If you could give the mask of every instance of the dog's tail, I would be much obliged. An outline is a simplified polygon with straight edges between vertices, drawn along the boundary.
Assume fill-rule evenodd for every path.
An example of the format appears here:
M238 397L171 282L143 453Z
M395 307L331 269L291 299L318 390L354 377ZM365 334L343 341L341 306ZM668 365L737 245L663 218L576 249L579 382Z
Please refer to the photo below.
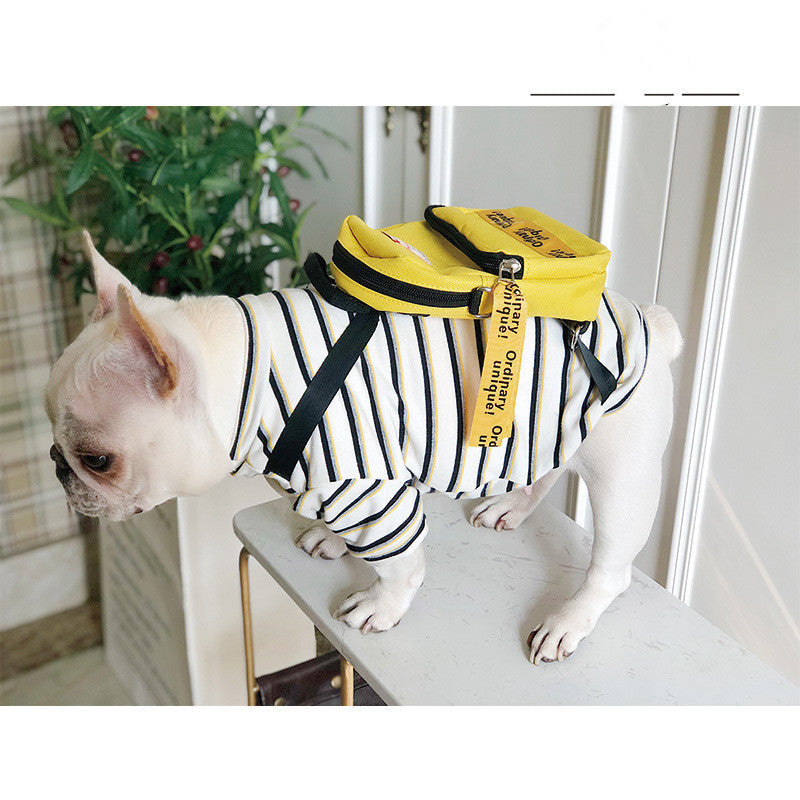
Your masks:
M653 336L659 340L664 348L670 361L676 359L681 353L684 342L677 323L673 316L666 308L656 305L649 305L642 308Z

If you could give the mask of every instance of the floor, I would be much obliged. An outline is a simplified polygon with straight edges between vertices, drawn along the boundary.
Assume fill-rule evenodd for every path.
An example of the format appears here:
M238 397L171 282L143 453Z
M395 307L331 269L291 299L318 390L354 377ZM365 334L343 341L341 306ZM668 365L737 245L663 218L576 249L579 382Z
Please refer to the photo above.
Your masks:
M77 653L57 659L43 666L21 673L0 683L0 705L49 705L58 706L85 705L108 706L133 705L132 701L120 684L105 660L102 646L96 646Z
M120 684L105 660L102 644L102 628L99 602L91 601L84 605L4 632L0 636L0 705L133 705L132 701Z

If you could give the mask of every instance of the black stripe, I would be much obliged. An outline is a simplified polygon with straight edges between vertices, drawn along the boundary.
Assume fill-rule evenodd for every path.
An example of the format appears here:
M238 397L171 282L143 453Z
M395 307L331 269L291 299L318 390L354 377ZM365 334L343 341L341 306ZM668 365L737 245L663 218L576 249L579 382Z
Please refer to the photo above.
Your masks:
M365 467L365 459L361 448L360 433L357 429L351 394L344 383L341 388L343 401L350 425L355 454L359 470L359 476L363 478L367 477L367 471ZM314 292L305 289L306 294L308 295L315 313L326 348L329 353L333 345L329 329L317 297ZM352 322L352 314L350 317Z
M480 320L474 320L474 327L476 343L476 348L480 372L482 372L484 360L483 327ZM475 484L476 488L481 485L485 463L489 452L489 448L483 448L479 460Z
M388 450L386 439L386 432L383 427L380 416L375 395L374 382L365 354L360 356L362 372L367 390L368 397L372 414L374 427L385 465L387 475L391 478L395 477L394 472Z
M377 486L382 481L376 480L367 487L367 488L342 510L331 520L327 521L329 526L331 526L348 511Z
M624 361L623 338L621 326L617 318L610 305L605 293L603 293L602 298L607 311L613 321L617 334L616 346L618 362L618 379L621 379L625 365Z
M320 505L321 509L325 509L334 502L335 499L347 488L353 483L355 479L347 479L339 485L337 489L325 500L321 501Z
M408 484L404 484L386 505L384 508L357 522L344 528L337 529L335 532L339 535L344 534L357 528L363 527L372 522L381 518L386 514L388 514L393 505L396 503L405 492ZM377 546L377 542L370 546Z
M401 452L404 447L406 436L406 410L400 388L399 379L399 368L393 339L390 330L387 313L381 313L380 316L383 327L389 354L389 358L392 381L398 401L399 433L399 441Z
M444 319L444 325L445 335L447 340L450 356L456 405L457 427L455 462L451 478L446 491L450 492L454 489L463 466L465 433L464 428L464 405L461 372L454 336L453 323L451 319Z
M527 484L531 485L533 481L533 465L535 450L535 432L539 414L539 407L541 392L540 377L543 356L542 333L542 317L535 317L535 347L534 370L532 382L532 400L530 408L529 427L529 447Z
M423 340L422 325L418 316L414 316L413 320L418 346L423 377L423 383L426 411L426 446L419 481L425 484L428 480L435 435L435 419L433 415L433 402L431 380L427 349Z
M312 380L301 347L294 322L285 300L278 291L272 294L277 300L283 314L285 324L300 372L307 386ZM336 480L337 476L333 461L326 423L323 416L323 419L317 428L320 434L323 452L330 482Z
M588 389L582 407L580 423L581 437L582 442L588 434L587 417L588 410L590 405L591 397L595 389L595 383L590 379ZM590 341L590 350L597 355L596 350L599 326L596 321L592 323L592 331Z
M247 359L244 384L240 407L235 439L230 454L230 459L234 460L239 441L242 431L244 416L247 405L247 400L250 393L253 367L255 346L253 324L247 307L239 298L234 298L241 309L245 318L248 336Z
M643 314L640 313L637 307L637 312L643 325L645 341L645 363L639 378L636 383L624 397L612 407L604 411L604 414L616 410L626 402L637 388L643 377L649 355L649 332L646 320Z
M401 554L410 547L419 536L424 529L426 521L424 515L417 530L407 543L401 548L390 553L379 555L381 556L365 556L364 561L375 561L380 560Z
M290 417L287 400L284 396L277 380L273 369L271 369L269 376L269 384L277 403L284 425L287 423ZM308 486L309 468L305 457L301 455L299 461L305 477L306 487ZM267 474L266 466L263 474Z
M567 397L567 380L569 372L569 367L574 356L574 351L570 348L571 340L571 332L565 324L562 328L562 335L564 343L565 355L562 371L561 386L561 392L558 421L557 426L557 433L554 451L554 457L553 468L560 466L560 457L561 445L563 437L563 416L565 409Z
M475 335L476 339L476 344L479 366L481 372L483 368L484 358L483 329L481 321L476 319L474 322Z
M512 422L512 430L510 435L508 438L506 446L506 451L502 468L498 478L507 478L507 471L514 447L514 444L516 440L517 431L515 422Z
M379 539L366 545L354 545L346 542L346 546L353 552L363 552L367 550L373 549L389 541L393 538L401 534L411 523L419 508L421 501L421 495L417 493L414 504L411 511L404 521L393 530Z

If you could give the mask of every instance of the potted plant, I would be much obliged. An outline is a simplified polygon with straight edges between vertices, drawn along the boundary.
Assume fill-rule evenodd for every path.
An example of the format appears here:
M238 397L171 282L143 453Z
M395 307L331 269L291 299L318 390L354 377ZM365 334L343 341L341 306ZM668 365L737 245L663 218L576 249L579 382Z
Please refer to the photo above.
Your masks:
M32 142L29 159L12 165L6 185L33 169L49 170L53 196L46 205L37 206L15 198L3 198L12 208L52 225L57 234L53 258L54 274L74 282L75 297L91 289L87 280L89 269L76 235L83 227L90 229L100 250L143 292L175 297L184 294L257 294L271 287L267 267L281 259L292 265L292 283L303 282L299 234L309 209L287 194L282 179L291 171L308 178L309 171L299 159L310 157L326 178L325 165L302 134L312 128L345 144L332 133L307 121L307 107L298 107L290 123L273 122L270 108L194 107L61 107L53 107L48 114L52 135Z

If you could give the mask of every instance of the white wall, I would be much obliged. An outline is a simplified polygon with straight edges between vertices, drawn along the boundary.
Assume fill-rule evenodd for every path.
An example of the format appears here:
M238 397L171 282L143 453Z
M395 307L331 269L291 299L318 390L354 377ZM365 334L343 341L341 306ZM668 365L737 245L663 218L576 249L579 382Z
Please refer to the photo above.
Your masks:
M689 601L692 606L792 680L800 684L800 425L798 410L800 391L800 340L798 324L800 305L800 114L796 108L764 108L760 113L749 191L747 196L722 374Z

